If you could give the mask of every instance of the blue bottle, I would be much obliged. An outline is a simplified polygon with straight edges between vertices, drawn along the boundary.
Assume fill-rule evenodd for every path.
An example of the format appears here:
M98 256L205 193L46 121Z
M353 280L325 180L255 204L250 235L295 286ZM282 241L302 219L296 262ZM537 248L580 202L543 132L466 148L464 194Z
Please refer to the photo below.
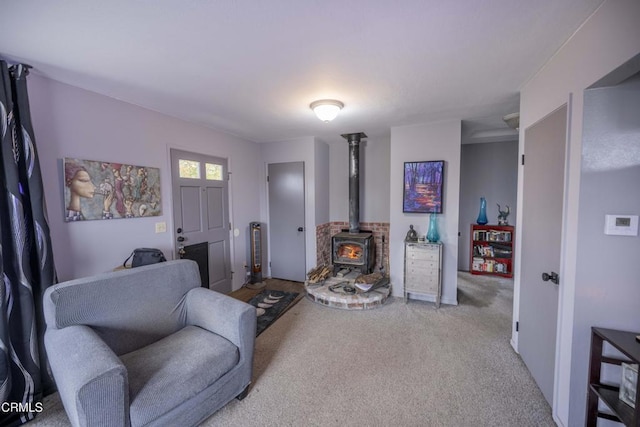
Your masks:
M484 225L488 223L488 221L486 213L486 201L484 197L480 197L480 209L478 217L476 221L478 225Z
M439 236L437 228L437 216L435 213L431 213L430 218L428 230L426 237L427 240L432 243L438 242L439 238Z

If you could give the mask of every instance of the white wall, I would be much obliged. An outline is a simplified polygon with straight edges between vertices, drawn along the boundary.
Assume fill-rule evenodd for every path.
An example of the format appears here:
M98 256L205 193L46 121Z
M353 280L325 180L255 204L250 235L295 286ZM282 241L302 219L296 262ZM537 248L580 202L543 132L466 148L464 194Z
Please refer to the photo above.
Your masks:
M362 140L360 150L360 222L389 222L389 198L390 184L389 180L390 154L390 141L388 136L373 136ZM349 221L348 197L349 198L348 142L344 140L338 143L333 143L329 145L330 151L330 221Z
M268 218L267 181L266 182L267 165L271 163L304 162L305 194L305 255L306 261L305 272L309 270L316 265L316 240L315 227L317 223L316 218L316 204L328 200L327 189L325 183L320 183L317 188L316 176L321 177L327 174L322 171L316 171L316 166L325 168L327 156L326 144L311 137L303 137L298 139L264 143L260 144L263 163L260 169L261 179L261 209L263 218ZM318 213L324 216L328 215L324 209L318 207ZM319 156L316 161L316 152Z
M574 331L574 325L591 324L590 314L575 310L577 301L590 292L600 291L577 281L577 273L589 259L579 258L578 249L582 153L584 101L584 90L605 75L640 53L640 3L636 0L608 0L593 14L533 79L522 88L521 105L520 152L525 152L524 130L565 103L569 103L569 130L561 268L560 275L562 282L560 288L555 389L553 406L554 418L559 425L583 425L586 390L571 390L571 385L585 381L574 376L585 378L588 372L574 372L571 367L576 360L589 358L582 350L590 338L581 332ZM516 240L516 273L514 295L514 320L518 318L520 275L520 241ZM518 223L522 225L522 167L519 168ZM615 319L618 307L610 306L604 302L600 310L609 311ZM513 342L517 349L517 333L513 331ZM630 329L638 326L629 324ZM606 288L607 282L600 285Z
M397 127L391 128L390 167L390 238L389 244L391 279L394 296L403 296L404 239L411 223L420 235L426 234L429 218L427 214L407 214L402 212L403 192L403 174L404 162L412 161L445 160L445 174L443 202L443 214L438 215L438 227L440 238L443 243L443 283L442 302L446 304L457 304L458 229L460 181L461 135L461 120L456 120L411 126Z
M257 144L219 132L32 74L28 80L31 109L37 146L39 152L53 245L55 263L60 280L67 280L111 270L121 264L135 247L158 247L169 257L173 258L173 234L169 148L174 147L229 159L229 170L234 174L230 184L231 202L230 207L233 226L245 231L244 225L254 219L259 210L258 182L260 163L260 152ZM60 161L64 157L113 162L120 162L160 168L162 196L162 216L145 218L89 221L70 223L63 222L64 203L62 171ZM233 284L234 290L242 286L246 247L246 236L232 237L232 268L235 272ZM155 222L167 222L167 233L155 234Z

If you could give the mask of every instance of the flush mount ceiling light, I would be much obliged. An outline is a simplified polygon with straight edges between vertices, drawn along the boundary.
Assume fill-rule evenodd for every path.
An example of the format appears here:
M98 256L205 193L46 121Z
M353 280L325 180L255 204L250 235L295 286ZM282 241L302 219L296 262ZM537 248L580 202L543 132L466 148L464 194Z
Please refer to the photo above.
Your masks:
M321 120L325 122L329 122L333 120L344 106L344 104L337 100L326 99L322 100L315 101L310 104L310 108L314 111L317 117Z
M519 130L519 121L520 117L519 113L513 113L506 115L503 117L503 121L511 128L517 130Z

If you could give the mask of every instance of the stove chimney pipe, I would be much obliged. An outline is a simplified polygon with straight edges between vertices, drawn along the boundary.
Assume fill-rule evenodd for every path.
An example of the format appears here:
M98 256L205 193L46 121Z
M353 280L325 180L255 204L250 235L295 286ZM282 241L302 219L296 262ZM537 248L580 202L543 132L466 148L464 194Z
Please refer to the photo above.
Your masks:
M358 133L344 134L340 135L348 140L349 148L349 233L354 234L359 234L359 218L360 214L359 210L360 206L359 187L359 149L361 138L368 138L363 132Z

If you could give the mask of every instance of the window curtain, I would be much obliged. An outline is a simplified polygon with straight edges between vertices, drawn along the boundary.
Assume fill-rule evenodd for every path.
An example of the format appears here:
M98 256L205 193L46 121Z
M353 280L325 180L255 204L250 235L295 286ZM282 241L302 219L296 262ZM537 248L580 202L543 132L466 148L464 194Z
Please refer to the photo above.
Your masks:
M30 116L26 80L29 67L20 64L9 67L5 61L0 60L0 276L2 280L0 287L0 393L0 425L19 425L33 419L41 405L42 396L54 390L54 384L48 369L43 343L44 325L42 306L42 296L45 289L56 282L56 278L46 212L42 180Z

